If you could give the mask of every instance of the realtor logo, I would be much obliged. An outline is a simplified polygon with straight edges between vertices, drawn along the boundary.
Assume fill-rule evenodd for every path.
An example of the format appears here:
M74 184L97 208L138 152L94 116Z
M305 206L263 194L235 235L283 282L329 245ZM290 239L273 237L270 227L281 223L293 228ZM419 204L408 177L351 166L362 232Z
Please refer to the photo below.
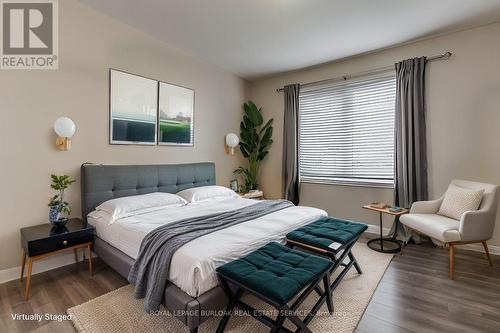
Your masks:
M58 21L57 0L33 0L29 1L9 0L3 0L1 3L1 34L0 69L58 69Z

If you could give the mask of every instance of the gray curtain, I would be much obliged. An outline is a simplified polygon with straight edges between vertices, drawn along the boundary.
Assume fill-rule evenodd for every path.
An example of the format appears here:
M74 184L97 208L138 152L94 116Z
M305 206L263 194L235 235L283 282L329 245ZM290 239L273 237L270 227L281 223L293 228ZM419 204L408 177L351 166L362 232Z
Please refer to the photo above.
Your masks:
M395 204L404 207L410 207L413 202L428 199L427 166L426 131L425 80L426 57L420 57L399 62L395 64L396 72L395 143Z
M282 180L282 193L284 198L291 201L296 205L299 203L300 186L298 164L298 120L299 94L300 84L292 84L284 87L284 126L283 149Z

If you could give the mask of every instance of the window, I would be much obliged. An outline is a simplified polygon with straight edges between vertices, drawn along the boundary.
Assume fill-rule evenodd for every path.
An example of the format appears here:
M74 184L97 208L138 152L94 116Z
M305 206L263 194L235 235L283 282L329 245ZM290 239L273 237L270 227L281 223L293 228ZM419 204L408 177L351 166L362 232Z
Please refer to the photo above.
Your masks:
M396 81L393 74L359 79L355 81L336 83L325 83L301 87L299 98L299 166L301 180L305 182L321 182L343 184L393 186L394 172L394 124Z

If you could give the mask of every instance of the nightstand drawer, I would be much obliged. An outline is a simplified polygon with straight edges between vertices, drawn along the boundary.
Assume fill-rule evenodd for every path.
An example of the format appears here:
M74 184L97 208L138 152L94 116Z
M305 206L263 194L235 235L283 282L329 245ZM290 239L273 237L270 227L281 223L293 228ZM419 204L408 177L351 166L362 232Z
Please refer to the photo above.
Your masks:
M74 232L42 239L32 240L34 241L27 242L27 253L30 257L39 255L59 250L84 243L92 242L94 238L93 232L92 228L88 230L83 230L79 232Z

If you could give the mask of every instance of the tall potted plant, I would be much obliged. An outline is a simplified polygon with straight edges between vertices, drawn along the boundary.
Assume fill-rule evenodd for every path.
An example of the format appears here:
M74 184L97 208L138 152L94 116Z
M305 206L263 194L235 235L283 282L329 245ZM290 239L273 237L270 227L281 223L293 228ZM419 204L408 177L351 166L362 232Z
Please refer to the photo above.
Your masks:
M59 192L51 198L48 205L50 209L49 210L49 222L56 225L63 225L69 220L66 218L61 218L61 213L69 215L71 211L71 208L68 202L64 200L64 192L69 186L76 181L70 177L66 175L59 176L52 174L51 177L52 182L51 184L51 188Z
M244 176L245 184L243 189L245 192L258 189L258 179L261 163L268 154L270 146L273 142L272 138L273 130L272 124L274 119L268 120L265 124L261 112L263 108L258 108L251 100L243 104L244 113L243 119L240 124L240 149L243 155L248 161L248 167L241 166L234 172Z

